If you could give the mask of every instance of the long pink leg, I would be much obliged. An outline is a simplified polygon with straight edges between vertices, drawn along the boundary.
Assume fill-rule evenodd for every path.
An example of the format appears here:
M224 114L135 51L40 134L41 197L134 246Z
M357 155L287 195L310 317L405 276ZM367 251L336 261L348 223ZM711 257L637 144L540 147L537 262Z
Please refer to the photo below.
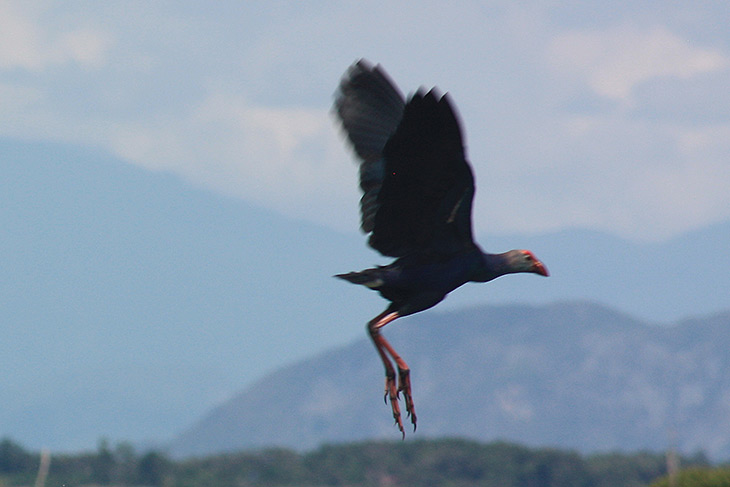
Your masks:
M385 368L386 377L385 384L385 399L390 401L395 422L405 438L405 433L401 419L400 409L398 404L399 392L403 393L407 414L411 419L415 431L417 421L412 397L410 379L410 371L407 364L380 333L380 329L400 316L397 312L386 310L368 323L369 334L380 356ZM398 368L399 383L396 387L395 371L389 359L388 354L393 358Z

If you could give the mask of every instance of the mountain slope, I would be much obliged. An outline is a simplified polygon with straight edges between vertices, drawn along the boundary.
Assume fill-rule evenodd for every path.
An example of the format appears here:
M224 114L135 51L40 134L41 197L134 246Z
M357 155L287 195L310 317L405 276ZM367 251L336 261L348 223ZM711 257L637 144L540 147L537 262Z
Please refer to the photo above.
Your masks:
M660 450L667 447L671 430L676 429L680 448L688 452L700 448L720 457L730 455L730 359L730 313L680 323L674 327L651 326L603 307L582 303L536 306L483 307L448 313L423 313L386 329L386 334L411 366L419 425L414 437L456 435L483 440L502 438L534 445L551 445L585 451L646 448ZM394 438L398 436L382 399L382 370L372 345L364 338L349 346L340 348L270 374L212 412L173 442L172 451L179 455L204 454L220 451L276 445L307 449L325 441L348 441L369 438Z
M128 441L165 440L226 398L270 371L363 336L364 323L385 307L376 294L330 277L334 274L388 262L367 249L363 236L357 233L357 201L352 201L353 229L348 235L280 216L240 201L197 189L168 174L143 170L98 151L71 146L0 139L0 359L3 406L0 410L0 436L10 436L28 447L70 450L92 447L101 436ZM479 237L488 251L500 251L516 247L532 248L552 272L550 279L513 275L485 285L467 285L453 293L436 310L444 311L482 304L518 302L546 303L577 298L600 302L650 321L674 321L681 317L719 311L727 306L730 286L730 221L660 244L642 245L579 229L541 236Z
M327 307L319 297L343 288L330 276L346 266L345 255L368 258L356 235L344 236L304 223L289 220L238 201L194 189L170 175L142 170L101 153L66 146L0 141L0 333L0 363L5 372L0 379L4 407L0 408L0 436L8 435L31 447L61 450L92 448L101 436L135 441L164 439L238 388L281 363L267 351L278 346L292 361L342 341L337 332L337 305ZM288 329L271 323L293 323Z

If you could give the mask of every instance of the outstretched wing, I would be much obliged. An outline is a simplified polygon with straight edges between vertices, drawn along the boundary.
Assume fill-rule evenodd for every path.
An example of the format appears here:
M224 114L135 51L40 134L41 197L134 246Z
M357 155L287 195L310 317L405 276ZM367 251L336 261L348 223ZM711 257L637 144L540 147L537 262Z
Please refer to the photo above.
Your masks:
M360 161L360 186L363 192L360 204L362 230L370 234L369 245L384 255L398 257L413 253L451 253L473 245L471 226L471 210L474 191L473 175L465 157L459 122L447 95L438 96L433 89L427 93L417 92L406 104L401 93L379 65L373 66L363 59L351 66L343 77L335 97L334 108Z
M363 192L360 204L361 210L361 228L365 233L373 232L375 216L378 210L378 195L385 173L383 157L383 150L388 140L394 133L403 115L405 101L402 95L379 65L373 66L363 59L351 66L343 77L335 97L334 108L360 161L360 186Z
M459 123L448 95L438 96L434 89L424 94L421 90L413 95L406 105L402 119L397 129L384 148L385 176L377 196L377 209L369 245L384 255L398 257L413 253L451 253L474 245L471 227L471 210L474 191L474 179L465 155Z

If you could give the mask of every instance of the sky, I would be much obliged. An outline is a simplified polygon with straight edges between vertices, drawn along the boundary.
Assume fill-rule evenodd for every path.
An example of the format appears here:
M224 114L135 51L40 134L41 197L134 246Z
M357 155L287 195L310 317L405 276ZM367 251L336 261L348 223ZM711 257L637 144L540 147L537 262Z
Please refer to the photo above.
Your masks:
M80 381L75 364L90 374L88 397L97 398L100 423L118 427L112 438L133 430L116 415L115 404L128 400L152 412L136 414L138 434L171 435L213 406L274 369L364 336L364 323L384 307L379 296L331 279L330 275L386 262L367 250L359 231L357 166L332 113L333 96L343 72L360 57L382 65L405 95L422 86L449 92L459 111L477 184L474 212L475 235L538 245L541 235L585 235L585 242L566 242L578 256L542 256L553 275L546 281L513 280L491 284L488 292L464 289L444 306L534 300L540 285L563 298L577 298L560 290L584 287L587 296L630 294L643 287L616 285L618 264L585 262L616 249L596 246L596 231L622 249L626 239L642 253L687 232L730 221L730 36L727 26L730 8L725 2L605 1L460 1L443 2L229 1L0 1L0 153L17 155L15 169L0 165L0 177L13 175L23 157L36 157L34 195L45 198L44 188L77 188L89 181L105 181L77 200L109 208L83 208L98 225L87 229L79 215L41 215L54 232L20 224L30 232L8 241L39 261L11 263L3 285L17 308L6 307L2 345L26 375L5 377L17 385L16 410L39 435L54 424L52 409L63 419L75 416L74 403L62 408L58 399ZM684 283L700 294L717 297L711 282L724 261L710 252L699 268L682 261L635 277L635 281ZM104 395L136 367L148 374L148 385L125 384L140 394ZM86 413L87 430L74 437L75 426L50 446L87 445L99 434ZM71 181L53 181L64 172L38 169L66 158L77 158L75 168L88 172ZM684 317L686 308L704 306L673 299L665 321ZM202 215L219 215L207 228L220 230L220 236L188 227ZM139 215L138 206L157 201L140 221L106 222L105 217ZM51 370L35 396L23 388L37 382L33 367ZM266 238L242 240L255 225L267 225ZM655 307L684 291L678 286L675 294L652 291ZM36 440L19 427L6 431L32 446ZM186 368L204 361L209 366L191 373L178 363L187 352ZM157 199L145 192L154 185L169 192ZM27 355L20 345L40 342L51 354L29 347ZM256 220L220 227L237 219L240 211ZM171 200L179 221L164 220ZM59 242L35 242L36 235L55 235ZM11 204L28 204L32 216L34 204L26 195ZM170 419L153 432L146 424L164 423L156 414ZM260 281L234 273L248 268ZM74 208L74 193L58 209ZM150 269L133 268L141 255ZM36 207L52 208L55 194ZM79 231L67 236L58 221ZM92 235L109 226L118 233ZM199 320L209 326L201 337ZM219 203L222 217L209 207Z
M406 94L422 85L450 92L461 114L469 156L478 180L474 222L478 234L530 234L576 227L596 230L636 241L659 241L730 217L730 34L725 27L730 8L725 2L612 1L597 3L573 1L334 2L142 1L97 2L1 1L0 6L0 136L29 141L51 141L99 149L150 171L164 171L193 184L296 218L348 232L358 228L356 170L331 113L332 95L344 70L359 57L381 64Z

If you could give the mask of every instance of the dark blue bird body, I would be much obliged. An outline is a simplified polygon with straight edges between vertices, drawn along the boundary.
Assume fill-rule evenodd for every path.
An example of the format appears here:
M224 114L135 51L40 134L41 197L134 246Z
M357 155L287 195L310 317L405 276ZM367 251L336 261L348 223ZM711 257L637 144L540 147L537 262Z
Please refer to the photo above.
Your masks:
M403 392L407 412L415 428L416 420L407 365L380 333L381 328L399 317L428 309L441 301L452 291L468 282L485 282L508 273L527 272L548 276L545 266L527 250L514 250L500 254L483 253L472 238L471 215L475 186L471 168L466 159L460 124L448 95L439 95L435 89L417 91L406 100L381 68L361 60L351 66L340 83L334 107L359 161L361 197L361 229L370 235L368 244L383 255L397 258L392 264L335 276L377 291L390 302L386 310L368 323L368 330L386 369L386 396L390 401L395 422L403 433L397 396ZM399 378L397 386L391 358L396 362Z
M338 276L353 282L362 284L377 291L386 299L392 302L392 308L402 316L412 314L432 307L445 298L447 294L469 281L482 264L481 253L475 250L438 259L415 256L402 257L389 265L366 270L359 273L352 273Z
M392 302L391 307L401 316L412 314L429 308L437 304L445 298L447 294L468 282L485 282L502 275L506 257L500 254L484 254L476 245L473 249L449 255L441 256L412 254L398 259L389 265L336 276L357 284L361 284L379 292L385 298Z

